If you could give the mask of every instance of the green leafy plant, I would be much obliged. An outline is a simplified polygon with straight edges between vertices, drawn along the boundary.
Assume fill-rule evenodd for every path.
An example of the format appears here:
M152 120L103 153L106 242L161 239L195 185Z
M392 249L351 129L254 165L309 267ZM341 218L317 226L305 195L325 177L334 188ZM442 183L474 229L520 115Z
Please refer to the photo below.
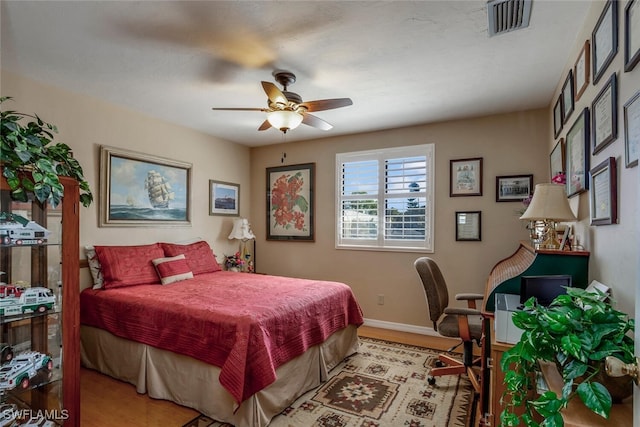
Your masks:
M10 110L2 110L0 114L0 128L1 132L0 147L0 160L2 164L2 174L6 179L10 189L12 199L20 201L27 201L27 192L32 192L39 202L48 202L54 209L61 201L63 196L64 188L58 177L63 176L68 176L77 180L81 191L80 196L80 201L86 208L93 202L93 196L89 185L84 177L82 168L77 160L73 158L70 147L63 143L52 144L57 128L52 124L45 122L36 115L31 115ZM10 97L0 97L0 105L13 98Z
M513 323L524 331L519 342L503 354L500 364L505 376L505 391L502 397L504 409L500 417L502 426L514 426L518 425L554 427L564 425L560 412L576 395L590 410L607 419L612 405L612 395L602 382L605 377L603 361L608 356L614 356L627 363L634 361L634 341L629 332L634 330L634 321L625 314L615 309L606 299L606 295L599 291L591 292L576 288L567 288L567 294L559 296L547 307L538 305L533 298L526 302L522 311L513 314ZM536 376L541 361L555 363L564 381L561 396L552 391L547 391L534 398L536 387ZM626 376L625 381L631 394L631 378ZM542 424L536 422L542 417Z

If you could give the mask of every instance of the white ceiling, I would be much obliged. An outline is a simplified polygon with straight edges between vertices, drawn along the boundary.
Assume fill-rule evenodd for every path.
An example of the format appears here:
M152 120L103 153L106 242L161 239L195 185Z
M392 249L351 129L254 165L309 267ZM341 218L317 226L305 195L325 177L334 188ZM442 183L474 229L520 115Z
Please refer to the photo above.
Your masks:
M266 96L259 82L263 80L273 82L272 70L287 69L297 74L297 82L288 89L301 95L304 100L351 97L353 106L313 114L334 125L333 130L323 131L303 125L285 135L288 142L548 106L591 4L587 1L533 0L530 27L489 38L485 1L141 1L2 1L1 6L1 69L135 110L250 147L282 142L283 134L273 128L258 133L266 113L212 111L210 107L266 107Z

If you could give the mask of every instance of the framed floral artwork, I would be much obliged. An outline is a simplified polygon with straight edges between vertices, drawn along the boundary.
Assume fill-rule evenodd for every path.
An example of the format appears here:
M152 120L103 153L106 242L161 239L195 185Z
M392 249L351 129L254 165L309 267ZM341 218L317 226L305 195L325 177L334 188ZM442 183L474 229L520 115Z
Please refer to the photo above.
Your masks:
M287 166L266 168L267 236L267 240L294 241L314 241L314 197L315 163L309 163Z

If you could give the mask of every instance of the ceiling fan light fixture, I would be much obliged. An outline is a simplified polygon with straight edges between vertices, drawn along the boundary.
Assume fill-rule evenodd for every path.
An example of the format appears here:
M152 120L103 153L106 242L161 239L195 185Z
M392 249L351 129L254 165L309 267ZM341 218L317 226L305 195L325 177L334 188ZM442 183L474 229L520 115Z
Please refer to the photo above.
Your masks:
M294 129L300 125L303 119L303 115L295 111L287 110L279 110L277 111L272 111L267 113L267 119L271 125L275 128L281 130L284 134L289 130Z

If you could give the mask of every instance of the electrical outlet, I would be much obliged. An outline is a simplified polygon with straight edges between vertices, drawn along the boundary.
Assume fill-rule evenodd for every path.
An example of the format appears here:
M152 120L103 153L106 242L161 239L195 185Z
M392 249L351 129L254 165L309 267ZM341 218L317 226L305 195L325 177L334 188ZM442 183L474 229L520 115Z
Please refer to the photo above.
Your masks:
M378 305L384 305L384 294L378 294Z

